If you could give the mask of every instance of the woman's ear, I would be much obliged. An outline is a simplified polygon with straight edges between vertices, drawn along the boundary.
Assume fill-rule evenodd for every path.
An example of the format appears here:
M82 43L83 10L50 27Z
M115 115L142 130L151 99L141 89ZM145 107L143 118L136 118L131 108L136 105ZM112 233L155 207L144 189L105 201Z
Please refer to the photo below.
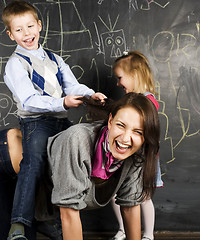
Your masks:
M111 127L113 118L111 113L109 114L108 125L108 129L112 128Z

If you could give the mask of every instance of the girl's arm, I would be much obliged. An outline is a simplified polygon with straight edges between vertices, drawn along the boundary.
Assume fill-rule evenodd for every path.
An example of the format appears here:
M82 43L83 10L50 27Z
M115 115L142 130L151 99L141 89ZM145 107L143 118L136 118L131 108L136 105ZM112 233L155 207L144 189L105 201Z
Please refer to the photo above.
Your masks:
M137 206L129 207L121 207L121 212L124 224L126 236L128 240L141 240L141 222L140 209L140 205L135 205Z
M70 208L60 207L61 218L63 235L63 240L83 240L82 231L82 226L80 218L79 210L77 210Z

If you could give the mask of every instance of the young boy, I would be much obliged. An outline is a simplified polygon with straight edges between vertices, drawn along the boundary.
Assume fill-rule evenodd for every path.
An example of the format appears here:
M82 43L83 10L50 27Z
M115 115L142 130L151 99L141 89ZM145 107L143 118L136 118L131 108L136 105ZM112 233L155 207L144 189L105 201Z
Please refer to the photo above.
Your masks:
M20 165L20 169L13 204L11 221L12 225L9 234L8 240L19 240L26 239L24 231L24 224L30 227L34 218L35 200L36 191L40 180L44 174L47 162L47 155L46 150L48 137L52 136L72 125L67 116L67 108L79 106L82 102L76 98L83 96L90 96L94 99L98 99L102 100L107 97L101 93L96 93L83 84L79 84L75 78L68 65L64 63L63 59L57 55L43 49L39 42L40 32L42 27L35 8L27 2L21 1L14 1L7 5L2 14L2 19L7 29L7 33L12 40L18 44L16 49L6 64L4 80L9 89L10 89L17 104L19 120L23 139L23 159ZM63 93L67 96L62 97Z

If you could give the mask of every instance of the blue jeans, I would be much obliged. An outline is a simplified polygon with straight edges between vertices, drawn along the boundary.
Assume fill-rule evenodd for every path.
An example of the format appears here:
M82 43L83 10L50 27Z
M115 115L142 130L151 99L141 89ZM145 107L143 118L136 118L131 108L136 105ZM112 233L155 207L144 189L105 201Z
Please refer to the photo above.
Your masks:
M20 125L22 133L23 158L20 164L20 171L18 177L15 193L12 210L11 223L20 222L30 227L34 218L35 208L35 199L39 183L48 167L47 154L47 144L48 138L68 128L72 123L67 119L59 119L51 117L43 116L36 118L30 118L20 119Z
M7 238L10 227L10 223L12 207L14 194L17 180L17 175L13 169L10 157L8 148L7 133L9 129L5 129L0 131L0 239L2 240L6 240ZM35 229L29 229L26 231L28 239L32 240L36 239L36 236Z

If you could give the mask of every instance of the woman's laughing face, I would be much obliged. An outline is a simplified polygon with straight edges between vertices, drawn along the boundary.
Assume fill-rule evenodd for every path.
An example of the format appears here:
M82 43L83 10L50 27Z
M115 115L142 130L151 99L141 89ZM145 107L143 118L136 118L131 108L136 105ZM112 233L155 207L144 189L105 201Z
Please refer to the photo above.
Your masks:
M108 137L110 150L114 158L121 160L125 159L132 155L139 150L144 142L143 129L143 120L142 116L133 108L128 106L119 110L113 118L111 114L110 114L108 122L109 135Z

